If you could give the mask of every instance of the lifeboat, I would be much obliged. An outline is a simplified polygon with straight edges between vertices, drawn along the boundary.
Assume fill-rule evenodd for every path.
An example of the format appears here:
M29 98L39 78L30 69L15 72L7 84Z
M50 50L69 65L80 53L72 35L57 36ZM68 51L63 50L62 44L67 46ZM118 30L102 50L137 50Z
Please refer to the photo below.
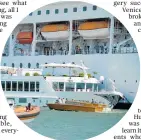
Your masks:
M108 21L94 21L90 22L87 22L80 24L80 27L79 25L78 30L81 36L85 39L104 39L109 37L109 34Z
M33 40L33 32L19 32L17 36L18 43L21 44L31 44Z
M48 40L52 40L56 41L63 40L67 40L69 37L68 25L64 24L49 24L47 25L46 25L41 28L41 32L42 36Z

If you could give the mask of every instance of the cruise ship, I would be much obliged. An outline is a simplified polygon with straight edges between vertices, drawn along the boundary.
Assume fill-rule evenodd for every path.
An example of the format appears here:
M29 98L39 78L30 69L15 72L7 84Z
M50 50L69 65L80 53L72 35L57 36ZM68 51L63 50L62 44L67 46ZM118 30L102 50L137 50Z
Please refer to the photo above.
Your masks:
M58 2L42 7L31 13L20 22L9 37L4 48L2 56L1 66L11 67L25 69L23 68L33 69L37 69L43 64L58 63L63 64L67 63L78 64L82 60L86 66L90 68L89 73L94 73L96 77L103 76L112 80L119 91L124 94L128 101L132 103L136 95L138 89L139 81L139 67L140 69L138 52L135 44L131 36L128 31L119 20L108 12L101 8L97 6L82 2ZM52 69L46 68L43 75L50 74ZM68 72L62 69L59 74ZM53 74L58 74L56 70Z

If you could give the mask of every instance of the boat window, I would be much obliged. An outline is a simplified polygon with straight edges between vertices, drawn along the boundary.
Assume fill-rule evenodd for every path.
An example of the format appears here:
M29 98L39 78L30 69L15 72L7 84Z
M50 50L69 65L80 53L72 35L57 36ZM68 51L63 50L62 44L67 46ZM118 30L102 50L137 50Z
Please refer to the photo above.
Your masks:
M94 84L94 92L97 92L98 90L98 84Z
M27 103L27 98L19 98L19 103Z
M59 82L59 90L62 91L64 90L64 83L63 82Z
M83 11L87 11L87 7L85 5L83 8Z
M23 91L23 83L24 82L20 81L18 83L18 91Z
M35 82L30 82L30 91L35 91Z
M58 14L59 13L59 9L55 9L55 14Z
M13 69L15 66L13 62L12 65Z
M31 68L31 64L29 62L28 64L28 68Z
M37 14L40 15L41 15L41 11L38 11Z
M39 63L36 63L36 67L39 68Z
M5 91L5 81L1 81L1 83L3 91Z
M58 82L53 82L53 89L56 91L58 91Z
M77 12L77 8L75 8L77 7L73 8L73 12Z
M6 81L6 91L11 91L11 81Z
M20 62L20 68L24 67L23 66L22 62L21 64Z
M12 91L16 91L17 89L17 82L16 81L12 81Z
M92 91L93 85L92 83L87 83L86 86L86 90L87 92Z
M36 92L39 92L39 82L36 82Z
M66 91L74 91L75 89L75 83L67 82L66 85Z
M93 8L93 10L96 10L97 8L98 7L94 5Z
M24 82L24 91L29 91L29 82Z
M68 13L68 9L66 7L64 10L64 13Z
M76 86L77 91L81 91L85 89L85 84L83 83L77 83Z
M50 10L46 10L46 14L50 14Z
M32 12L28 15L31 16L32 16L33 13Z

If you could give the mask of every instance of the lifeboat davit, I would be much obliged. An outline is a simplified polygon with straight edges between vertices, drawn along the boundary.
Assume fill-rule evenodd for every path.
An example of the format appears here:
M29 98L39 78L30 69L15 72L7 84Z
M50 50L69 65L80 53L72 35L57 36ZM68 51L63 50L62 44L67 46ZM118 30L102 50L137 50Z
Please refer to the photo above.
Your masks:
M47 25L46 25L41 28L41 32L42 36L48 40L52 40L56 41L63 40L67 40L69 37L68 25L64 24L49 24Z
M109 30L108 25L109 27L108 21L94 21L90 22L87 22L80 24L80 27L79 25L78 30L81 36L85 39L104 39L109 37Z
M17 36L18 43L21 44L31 44L33 40L33 32L19 32Z

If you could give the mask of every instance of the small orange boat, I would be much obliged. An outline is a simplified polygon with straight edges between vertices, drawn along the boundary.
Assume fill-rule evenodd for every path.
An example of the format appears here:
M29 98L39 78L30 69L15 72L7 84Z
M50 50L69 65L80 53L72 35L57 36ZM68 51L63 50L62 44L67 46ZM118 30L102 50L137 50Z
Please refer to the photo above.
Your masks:
M107 108L107 106L102 104L95 104L83 102L71 101L67 101L65 104L61 103L47 104L51 111L53 108L54 110L67 111L74 111L78 112L76 111L91 112L100 112L104 111L105 108Z
M40 113L40 107L34 106L31 107L31 110L27 111L26 112L26 107L25 107L19 106L21 107L15 107L14 110L15 113L19 119L23 121L25 121L29 120L27 121L35 119L35 117L39 115Z

